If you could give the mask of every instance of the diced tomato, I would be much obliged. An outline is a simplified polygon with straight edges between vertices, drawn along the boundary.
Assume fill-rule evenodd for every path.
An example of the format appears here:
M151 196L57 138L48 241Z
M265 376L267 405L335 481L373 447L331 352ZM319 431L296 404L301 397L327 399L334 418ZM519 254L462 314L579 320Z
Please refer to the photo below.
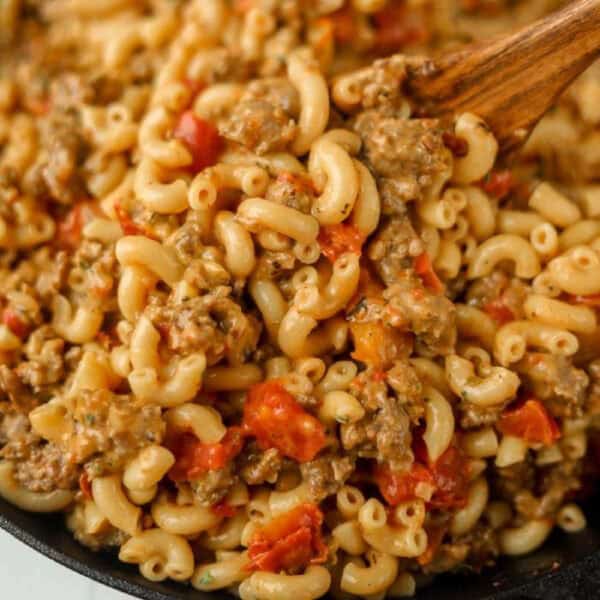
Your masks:
M297 570L312 564L317 564L325 562L328 552L327 547L323 542L321 528L323 521L323 514L316 505L305 503L274 519L256 532L250 541L248 552L250 562L247 568L251 570L278 572L282 570Z
M427 252L425 252L415 258L414 265L415 272L420 278L424 286L435 294L439 294L443 293L445 288L444 285L435 272Z
M578 295L570 295L567 297L567 301L574 304L579 304L587 306L594 308L600 308L600 294L595 294L591 295L584 296Z
M93 499L92 492L91 483L88 476L85 471L80 475L79 482L79 487L86 499L91 500Z
M422 566L428 565L434 558L437 553L447 530L445 526L442 525L438 526L427 526L426 530L428 538L428 544L424 553L417 558L417 562Z
M243 426L246 433L255 437L260 447L264 450L271 448L277 448L283 455L300 462L306 462L311 460L322 450L326 443L324 426L316 418L305 411L289 392L277 381L270 381L253 385L248 392L247 399L244 407Z
M137 224L133 221L129 213L121 206L120 202L116 201L114 204L115 212L124 234L127 235L140 235L148 237L152 239L156 239L156 236L145 227Z
M381 382L386 380L386 376L387 377L385 372L380 370L376 370L378 371L373 372L372 379L377 382Z
M469 149L468 142L463 138L459 137L452 133L447 131L443 133L442 137L444 144L452 153L456 157L463 157L467 155Z
M58 222L57 232L56 236L57 244L62 248L73 250L80 245L83 227L96 216L99 214L98 208L90 202L82 201L74 205L72 209Z
M538 400L534 398L530 398L516 406L505 410L497 423L498 430L506 435L510 435L521 438L532 443L540 443L546 445L550 445L561 437L560 429L554 419L548 412L543 404Z
M7 306L2 313L2 323L7 326L14 335L22 339L26 336L29 331L29 326L17 312Z
M453 508L463 508L467 503L469 480L469 471L467 459L457 444L453 442L437 461L429 466L432 474L436 490L428 504L432 507L444 509Z
M356 254L360 256L362 251L362 245L364 241L364 237L356 227L348 224L341 223L321 227L318 238L322 253L333 263L343 254L348 252Z
M341 44L352 44L356 38L357 32L357 28L355 19L355 15L350 6L346 6L328 15L327 19L331 22L333 30L334 39Z
M180 117L173 131L173 137L182 141L186 146L192 155L193 159L191 170L197 172L216 163L223 148L223 140L219 134L217 128L211 123L205 120L196 117L192 111L185 111Z
M385 369L411 343L411 335L377 321L368 322L350 322L349 325L353 340L355 350L351 355L354 359L362 362L379 370Z
M515 316L511 309L507 306L501 297L486 303L483 307L484 311L492 317L500 326L508 322L515 320Z
M429 507L446 509L451 508L461 508L466 506L469 481L469 472L467 459L454 441L436 462L431 462L428 457L426 447L419 436L412 442L416 459L410 471L403 473L395 473L386 466L378 466L375 472L375 478L381 493L388 503L393 506L415 497L416 488L419 483L425 483L431 485L434 489L433 494L428 503Z
M222 500L222 501L210 507L212 512L217 515L225 518L229 518L235 516L237 512L237 508L228 504L226 500Z
M428 468L419 463L414 462L410 470L402 473L392 471L388 465L377 465L375 472L375 480L382 495L388 504L395 506L402 502L416 498L416 489L419 483L425 483L434 486L434 479L432 474Z
M430 37L430 33L426 25L426 14L421 10L407 6L406 0L392 0L385 8L373 15L373 22L375 26L375 48L380 52L393 52L405 47L427 41Z
M174 481L195 480L206 472L221 469L240 452L243 446L244 435L240 427L230 427L222 440L216 443L203 443L195 435L185 432L171 438L165 442L177 460L169 472L169 477Z
M79 244L81 240L81 231L83 227L83 223L81 205L76 205L58 225L57 236L58 243L61 247L66 248L75 249Z
M491 196L497 199L502 199L510 193L517 184L516 180L510 170L504 170L502 171L495 171L491 173L482 181L481 186L484 191Z

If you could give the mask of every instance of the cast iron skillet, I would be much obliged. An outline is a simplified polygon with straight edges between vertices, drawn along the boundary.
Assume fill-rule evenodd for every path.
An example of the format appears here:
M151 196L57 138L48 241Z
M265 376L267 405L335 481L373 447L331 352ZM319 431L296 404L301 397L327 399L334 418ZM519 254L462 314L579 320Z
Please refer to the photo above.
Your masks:
M430 586L418 592L417 600L594 600L600 597L600 516L592 509L587 511L589 527L582 533L569 536L556 531L542 549L531 555L515 560L501 561L498 567L481 575L451 576L440 577ZM134 566L120 563L113 554L93 552L79 545L65 528L63 518L35 515L23 512L0 499L0 527L44 555L83 575L116 589L146 600L224 600L232 598L224 593L206 594L175 583L154 583L144 580ZM4 563L10 565L10 557L2 557Z

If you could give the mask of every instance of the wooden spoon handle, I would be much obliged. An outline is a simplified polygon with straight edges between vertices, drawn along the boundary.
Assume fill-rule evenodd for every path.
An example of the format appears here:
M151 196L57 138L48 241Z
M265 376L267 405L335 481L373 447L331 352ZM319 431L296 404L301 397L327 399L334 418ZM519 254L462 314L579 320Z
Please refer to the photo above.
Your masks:
M470 47L464 51L448 54L412 76L408 83L412 93L423 101L427 110L429 101L435 114L470 111L485 119L496 135L503 150L507 151L520 144L541 116L551 107L568 84L600 55L600 0L578 0L559 11L510 35Z

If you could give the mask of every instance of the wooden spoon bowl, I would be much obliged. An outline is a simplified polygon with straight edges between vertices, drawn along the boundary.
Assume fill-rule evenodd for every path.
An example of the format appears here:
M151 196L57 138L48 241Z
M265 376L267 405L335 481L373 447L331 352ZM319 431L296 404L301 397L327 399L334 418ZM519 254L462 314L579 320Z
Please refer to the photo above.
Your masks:
M523 143L537 122L556 101L565 88L600 55L600 0L579 0L558 11L512 34L476 44L433 60L410 72L407 84L412 96L422 102L425 113L437 116L467 112L473 112L485 120L496 136L502 152L509 152Z

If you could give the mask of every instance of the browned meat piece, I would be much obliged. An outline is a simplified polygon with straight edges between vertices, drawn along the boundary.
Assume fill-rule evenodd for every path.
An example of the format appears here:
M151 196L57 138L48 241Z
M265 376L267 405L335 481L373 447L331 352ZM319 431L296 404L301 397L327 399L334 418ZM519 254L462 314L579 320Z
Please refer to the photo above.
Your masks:
M95 551L105 548L118 547L122 546L130 537L123 531L111 526L108 526L97 533L92 534L84 532L85 523L83 519L79 525L72 529L73 535L76 540L83 545Z
M231 488L238 480L238 476L233 473L233 462L221 469L217 470L208 471L198 478L190 482L196 502L203 506L211 506L217 503L225 497Z
M586 412L587 412L594 416L600 413L600 359L595 359L589 364L587 369L591 380L588 390L586 405Z
M512 503L518 493L524 490L533 490L535 485L535 469L529 457L528 459L519 463L506 467L495 467L492 482L496 495L508 502Z
M265 483L275 483L283 463L283 459L278 450L274 448L263 451L254 443L250 443L246 447L244 451L239 457L237 463L240 474L243 480L250 485L259 485Z
M407 212L407 198L411 198L414 194L414 185L412 181L405 179L382 178L378 179L377 183L381 202L381 210L383 215L388 215L392 216L399 215L405 215Z
M395 362L393 367L386 374L386 380L388 384L396 393L397 399L407 412L413 424L416 424L424 414L424 401L421 382L415 370L407 360L403 360Z
M411 448L412 437L410 430L410 419L405 409L396 398L383 395L377 397L378 409L369 411L362 420L351 424L342 424L340 428L340 436L344 450L354 451L358 456L376 459L380 462L388 462L393 471L407 469L413 461L413 454Z
M294 267L296 263L296 259L294 255L291 251L265 251L258 260L255 273L258 277L262 277L268 279L277 279L289 273Z
M53 80L51 86L51 95L53 104L61 108L62 110L73 109L77 110L82 104L88 104L95 103L96 97L96 91L91 83L83 75L71 72L58 75ZM117 99L121 89L117 88L117 96L113 96L113 100ZM113 85L113 89L117 81L112 79ZM104 81L110 81L107 77ZM106 91L110 91L107 86Z
M573 491L581 488L581 483L580 478L582 471L582 461L565 459L544 469L542 469L538 483L540 491L543 495L561 496L561 500L555 506L555 511L559 506L566 495Z
M520 362L513 365L516 371L523 375L522 380L526 388L539 398L553 415L560 418L574 418L582 416L589 379L584 371L573 366L569 358L561 356L543 353L529 352Z
M361 93L361 103L363 109L380 109L388 114L393 114L404 103L404 97L402 86L407 74L407 65L416 63L416 59L408 59L405 55L398 54L385 58L377 60L372 65L360 71L356 84Z
M75 398L72 419L73 429L65 443L65 452L70 454L74 462L81 463L92 460L85 465L91 478L117 471L142 448L148 445L161 443L165 433L165 424L161 416L161 410L159 406L143 405L126 395L116 395L107 390L85 390Z
M421 281L414 277L391 286L384 293L384 298L390 305L394 313L402 316L408 325L408 330L416 334L416 345L422 355L435 356L444 356L453 352L456 341L455 306L446 296L433 294L422 286Z
M500 405L488 407L480 406L471 403L463 399L459 404L460 418L460 424L463 429L475 428L492 424L496 422L505 407L506 403Z
M220 294L227 288L221 288L210 294L163 305L153 304L148 307L146 313L153 323L166 339L169 349L179 354L185 355L199 351L206 353L209 364L215 364L225 356L232 365L242 364L256 348L260 333L260 324L253 315L245 313L242 307L232 299Z
M312 498L314 502L320 502L329 496L335 494L343 485L354 469L354 462L350 456L337 456L332 454L326 455L309 462L301 464L300 468L303 479L308 485Z
M71 489L76 487L81 468L76 463L71 461L63 449L52 443L43 441L31 431L29 420L25 415L19 413L4 405L0 410L0 444L4 445L0 452L0 458L15 461L14 477L24 487L34 492L45 492L57 489Z
M57 489L73 489L77 487L77 483L80 473L80 468L77 464L69 462L66 454L52 442L24 446L26 454L18 456L10 456L9 452L4 457L15 459L14 477L22 486L34 492L45 492Z
M208 87L213 84L224 81L243 81L247 80L251 73L251 65L234 49L222 47L218 47L207 52L207 58L202 65L202 83Z
M16 368L16 373L22 381L38 392L42 386L59 383L64 376L64 362L63 358L65 342L62 338L57 337L51 327L46 325L35 330L29 337L25 349L26 354L29 360L20 363Z
M556 513L563 504L568 496L582 487L581 481L582 465L581 461L567 460L562 461L540 470L536 487L535 493L529 490L525 490L517 493L514 500L515 510L528 519L536 519L556 516Z
M458 544L466 544L469 548L469 553L467 559L468 564L477 570L479 570L485 566L492 566L500 554L499 542L497 532L489 526L479 522L474 528L465 535L453 541Z
M52 257L48 252L48 248L44 248L36 255L38 264L43 262L43 267L40 272L35 281L35 288L37 292L44 301L49 302L61 289L65 284L67 280L69 269L69 258L66 252L62 251L57 252Z
M288 115L295 116L300 112L300 101L298 93L296 89L287 78L278 78L272 77L251 81L247 86L241 99L242 102L247 101L264 101L285 111Z
M20 412L15 411L11 404L7 402L0 402L0 447L13 440L21 439L29 435L30 425L27 415Z
M269 186L266 193L266 199L285 205L305 213L310 213L311 208L315 197L315 189L310 180L301 176L290 173L283 173L276 178Z
M388 287L406 276L406 271L412 267L413 259L423 253L424 249L422 241L413 228L407 215L390 219L387 223L381 225L377 233L368 248L368 255L381 279Z
M86 195L85 186L79 172L79 168L83 163L88 150L85 140L74 115L70 113L55 111L48 120L43 122L45 126L41 133L42 145L45 149L47 158L35 166L28 184L27 192L35 196L47 196L61 204L71 204Z
M422 567L425 574L435 574L447 572L452 570L464 563L469 553L470 546L466 543L450 543L441 544L436 554L430 563Z
M446 180L451 172L452 158L451 153L445 146L442 138L443 130L437 120L425 119L406 119L387 117L374 110L363 112L357 119L354 128L363 140L363 151L366 160L376 174L381 177L394 179L402 185L402 200L406 202L419 199L434 185Z
M284 150L295 137L297 128L293 119L284 109L265 100L247 100L238 104L233 110L226 122L220 128L220 132L225 138L238 143L260 154Z
M39 404L39 399L35 397L31 390L27 387L16 373L6 365L0 365L0 389L7 397L12 407L12 409L21 414L27 414Z
M508 309L512 314L514 319L521 319L525 318L523 307L524 302L528 293L528 288L520 279L511 277L501 270L495 270L491 274L476 281L470 285L467 294L467 298L468 302L479 308L483 308L490 303L499 303Z

